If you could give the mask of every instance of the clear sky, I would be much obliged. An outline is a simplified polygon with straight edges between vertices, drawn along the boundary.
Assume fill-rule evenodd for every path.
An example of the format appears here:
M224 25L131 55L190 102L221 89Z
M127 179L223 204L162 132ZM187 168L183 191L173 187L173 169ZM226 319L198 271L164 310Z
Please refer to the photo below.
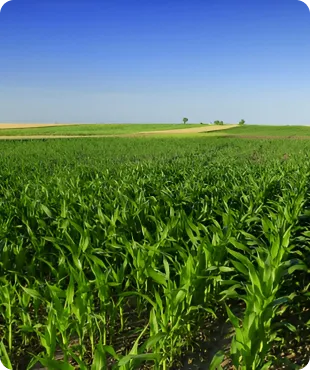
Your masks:
M219 119L231 124L243 118L250 124L310 124L310 12L305 4L297 0L62 0L12 0L4 5L0 14L0 122L100 122L159 123L180 122L185 115L192 122L209 122Z

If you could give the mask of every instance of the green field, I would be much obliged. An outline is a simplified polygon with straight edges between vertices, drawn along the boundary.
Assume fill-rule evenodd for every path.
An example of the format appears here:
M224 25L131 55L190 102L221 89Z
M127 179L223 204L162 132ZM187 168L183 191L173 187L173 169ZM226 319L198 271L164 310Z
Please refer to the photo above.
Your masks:
M3 141L0 148L0 358L6 367L16 370L32 369L36 362L49 369L81 370L192 369L202 360L206 369L236 369L240 370L269 369L300 369L308 363L310 343L310 276L309 272L310 262L310 140L253 140L202 136L198 137L156 138L122 138Z
M0 136L19 136L56 135L73 136L106 135L125 135L136 134L143 132L162 130L185 129L199 127L210 127L210 125L190 124L104 124L82 124L78 125L73 125L48 127L32 128L0 129ZM188 137L199 136L223 136L258 137L285 137L289 138L296 137L301 137L303 138L310 137L310 127L304 126L280 126L246 125L241 127L231 128L222 131L199 133L186 133Z
M282 137L282 136L289 137L306 137L310 136L310 126L277 126L249 125L245 125L245 126L233 128L228 131L224 131L216 134L221 135L251 136L255 137L264 136L269 137L267 136Z
M31 128L24 128L6 129L0 130L0 136L19 136L42 135L81 135L79 136L88 135L110 135L133 134L145 131L180 129L195 127L199 127L202 125L190 124L185 125L183 124L81 124L79 125L51 126L47 127Z

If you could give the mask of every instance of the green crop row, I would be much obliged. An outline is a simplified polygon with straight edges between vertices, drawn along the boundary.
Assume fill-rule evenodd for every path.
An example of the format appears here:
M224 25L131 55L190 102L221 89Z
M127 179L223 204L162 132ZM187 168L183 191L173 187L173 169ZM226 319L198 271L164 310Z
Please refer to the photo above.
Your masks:
M308 363L310 310L309 292L310 159L307 153L308 143L293 141L252 141L217 138L175 139L114 139L11 142L4 142L0 150L0 356L4 365L15 370L33 369L38 364L49 369L179 369L201 357L208 369L232 368L240 370L282 368L299 369Z

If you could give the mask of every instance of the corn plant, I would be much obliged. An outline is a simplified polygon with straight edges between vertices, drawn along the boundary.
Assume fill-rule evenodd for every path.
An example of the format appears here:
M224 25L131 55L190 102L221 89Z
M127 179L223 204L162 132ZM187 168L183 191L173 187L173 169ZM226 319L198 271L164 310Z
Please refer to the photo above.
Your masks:
M159 369L177 368L187 354L200 345L207 348L204 357L210 369L221 368L224 357L236 369L261 369L279 366L277 358L285 350L290 353L296 349L285 347L284 343L299 343L308 326L309 318L297 326L296 316L304 317L309 300L309 212L310 198L308 142L207 138L203 135L195 138L107 138L103 139L3 142L0 151L0 360L9 368L30 370L38 363L50 369L110 369L132 370L144 367ZM219 327L224 314L233 331L233 338L228 348L219 348L212 362L209 345L215 343L211 326ZM287 357L288 366L306 365L298 358L293 365Z

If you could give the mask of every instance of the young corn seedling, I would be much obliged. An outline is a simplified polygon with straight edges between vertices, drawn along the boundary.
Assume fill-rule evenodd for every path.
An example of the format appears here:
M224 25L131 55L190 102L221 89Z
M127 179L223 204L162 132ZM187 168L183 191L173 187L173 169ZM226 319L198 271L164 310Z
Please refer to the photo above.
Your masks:
M245 295L238 296L246 303L246 308L242 320L236 317L227 306L227 310L228 316L235 329L235 335L232 341L231 348L231 356L234 367L241 370L268 369L271 365L271 361L266 361L269 352L273 341L276 337L276 333L273 329L272 324L274 318L276 317L279 305L288 301L291 297L278 297L278 293L284 276L292 271L291 267L303 269L306 268L301 261L289 260L289 254L291 249L290 242L291 228L279 210L276 223L272 223L269 219L265 218L262 222L264 233L267 238L269 243L259 245L256 250L256 254L251 255L253 263L249 257L235 250L228 248L228 252L233 258L231 261L237 271L245 277L246 281L244 289ZM230 294L230 297L238 298L237 292ZM242 284L235 288L242 289ZM243 250L249 250L245 245Z
M10 370L13 370L13 368L12 364L10 360L10 357L4 344L2 340L0 343L0 356L1 362L4 366Z
M7 342L7 346L9 353L12 351L13 345L13 326L16 321L14 313L14 307L16 303L16 297L15 290L14 286L9 283L6 279L1 279L2 284L0 291L0 314L4 321L5 327L0 329L4 330L4 334L3 336Z

